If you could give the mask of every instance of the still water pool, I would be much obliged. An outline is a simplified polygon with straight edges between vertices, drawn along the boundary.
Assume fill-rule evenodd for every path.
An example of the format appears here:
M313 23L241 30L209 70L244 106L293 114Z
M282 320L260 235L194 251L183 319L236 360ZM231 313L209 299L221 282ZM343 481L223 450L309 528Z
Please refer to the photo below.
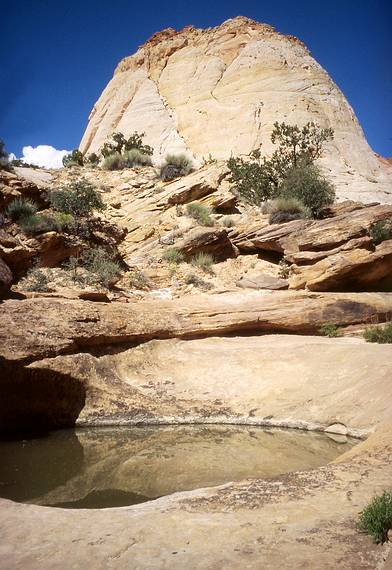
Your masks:
M269 478L291 471L315 468L329 462L352 447L357 441L311 432L239 426L176 426L172 427L141 427L83 428L55 431L45 435L0 441L0 496L14 501L70 508L100 508L130 505L147 501L179 491L190 490L248 478Z

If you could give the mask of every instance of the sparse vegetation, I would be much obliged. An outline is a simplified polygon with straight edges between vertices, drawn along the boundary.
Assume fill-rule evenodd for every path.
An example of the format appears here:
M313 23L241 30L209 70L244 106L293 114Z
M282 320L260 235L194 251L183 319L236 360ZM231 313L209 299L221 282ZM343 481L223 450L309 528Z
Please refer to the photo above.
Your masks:
M135 168L145 166L152 166L152 161L150 156L146 154L143 154L139 149L133 148L121 154L117 152L106 156L103 163L103 168L107 170L118 170L126 168Z
M88 272L93 275L93 281L107 288L111 287L115 284L119 277L121 272L121 267L105 249L101 247L93 248L83 253L82 260L83 265Z
M49 283L51 278L51 273L49 269L45 271L35 266L27 272L26 276L21 280L20 284L21 288L27 291L38 292L46 292L50 291Z
M358 526L360 530L364 531L371 536L376 543L383 543L388 540L387 536L388 532L392 527L392 492L388 491L384 491L382 495L374 497L373 499L360 514Z
M191 260L191 264L196 267L200 268L206 271L207 270L211 269L212 266L214 262L214 257L208 253L200 252L199 253L192 257Z
M267 211L270 215L269 220L270 224L282 223L298 219L310 217L310 212L298 198L287 198L281 197L269 202L268 205Z
M212 284L202 279L194 273L191 273L185 276L185 283L187 284L191 284L203 290L209 290L213 288Z
M210 212L209 208L197 202L189 203L186 208L187 214L189 216L196 220L200 225L207 226L213 226L214 223L210 216Z
M224 227L229 228L235 226L235 221L230 216L226 216L222 218L221 222Z
M98 165L100 160L99 156L95 153L90 153L88 156L84 157L84 164L87 164L92 166L96 166Z
M144 155L153 155L153 148L148 145L143 144L143 140L145 133L138 134L140 133L134 132L127 140L122 133L118 132L117 133L113 133L110 140L104 144L100 152L104 158L108 157L109 155L118 154L120 155L135 148L137 150Z
M21 218L20 225L26 234L27 233L36 234L51 231L55 231L60 232L72 226L74 219L72 215L58 212L47 214L35 214Z
M28 199L22 198L17 198L8 205L6 212L6 216L11 220L15 222L19 222L20 220L24 220L35 215L37 208L36 204L32 201Z
M84 157L82 153L77 149L73 149L71 153L63 157L62 161L64 167L79 166L84 166Z
M179 177L185 176L190 173L193 169L193 164L191 159L184 154L174 155L169 153L165 158L165 160L160 169L160 178L164 181L169 181Z
M100 211L105 210L106 206L94 185L82 178L71 183L59 190L53 191L50 196L51 206L57 211L72 215L76 218L81 217L88 217L95 211Z
M252 204L259 205L266 200L273 199L281 196L298 198L310 209L315 216L319 214L321 207L330 204L334 197L333 188L321 175L319 171L312 168L314 161L321 156L323 144L333 138L333 130L329 128L321 128L313 122L309 122L303 127L275 122L270 141L279 145L270 158L262 157L260 149L253 150L248 159L233 157L229 159L228 166L231 172L231 180L235 185L235 189L243 200ZM298 187L299 184L310 184L309 188ZM321 194L311 198L314 192Z
M392 321L383 326L377 327L367 327L363 334L364 338L368 342L383 344L388 344L392 343Z
M387 240L392 239L392 220L383 220L385 221L380 221L371 226L369 233L372 238L375 245L377 245Z
M279 277L283 279L287 279L290 275L290 266L285 260L281 260L279 263Z
M326 323L319 329L319 333L323 336L325 336L331 338L335 338L339 336L340 336L340 331L338 326L332 323Z
M135 271L131 271L129 275L129 281L130 287L138 289L148 289L150 286L150 281L146 275L143 272L136 270Z
M182 252L176 248L168 248L164 253L162 257L165 261L176 264L181 262L184 258L184 256Z
M7 170L11 169L10 168L9 163L9 157L8 153L5 148L5 144L3 140L0 139L0 169Z

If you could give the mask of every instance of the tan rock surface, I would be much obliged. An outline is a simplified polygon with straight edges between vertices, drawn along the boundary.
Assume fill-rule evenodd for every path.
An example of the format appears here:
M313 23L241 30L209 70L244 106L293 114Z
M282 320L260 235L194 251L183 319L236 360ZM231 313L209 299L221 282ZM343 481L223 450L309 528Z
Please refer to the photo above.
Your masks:
M145 504L117 509L93 510L64 510L19 504L4 500L0 500L1 524L0 564L5 568L22 568L26 570L63 570L64 564L77 569L86 567L119 569L128 568L155 570L182 570L186 567L204 570L223 568L238 570L246 565L249 569L276 568L287 570L316 567L321 570L387 570L390 547L376 545L356 528L358 513L372 497L390 485L392 470L390 459L392 427L388 424L383 426L365 442L342 457L342 461L316 470L291 473L272 480L252 479L211 488L177 494Z
M312 120L324 126L333 127L336 136L325 153L322 163L337 185L339 198L353 198L366 202L391 202L392 168L376 156L369 147L352 109L343 95L327 74L298 39L278 33L270 26L239 17L225 22L220 26L203 30L188 27L181 31L167 30L149 40L133 55L120 62L113 77L95 105L80 147L83 152L97 151L115 129L129 136L134 130L146 133L146 142L154 147L157 159L169 152L187 152L199 159L210 156L220 159L239 154L247 154L262 143L263 152L271 152L270 134L275 120L301 125Z
M197 295L180 299L123 303L117 302L103 303L52 298L34 298L22 300L7 300L2 303L0 315L0 355L11 361L26 361L113 344L138 343L153 339L220 335L232 333L272 333L276 332L309 333L316 332L326 322L342 326L361 323L384 322L392 312L392 293L314 293L277 291L271 292L243 292L215 295Z

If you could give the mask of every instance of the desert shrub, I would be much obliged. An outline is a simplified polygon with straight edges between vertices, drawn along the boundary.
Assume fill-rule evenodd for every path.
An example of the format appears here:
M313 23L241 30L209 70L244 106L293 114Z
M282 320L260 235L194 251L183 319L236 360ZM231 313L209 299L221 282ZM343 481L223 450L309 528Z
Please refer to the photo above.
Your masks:
M6 150L4 141L0 139L0 169L6 170L10 170L9 157L8 153Z
M143 272L135 270L136 271L131 271L129 275L129 283L131 287L138 289L148 289L150 286L150 281L149 279Z
M310 211L312 216L316 218L320 217L323 210L334 202L335 196L335 190L333 186L321 173L319 168L313 164L301 163L287 171L285 178L279 189L279 196L289 199L292 198L299 200Z
M92 166L96 166L98 165L100 160L99 156L95 153L90 153L88 156L84 157L84 163Z
M100 195L97 191L94 185L82 178L71 183L59 190L53 191L50 196L51 206L57 211L77 217L88 217L96 210L100 211L105 209L106 207Z
M160 178L164 181L169 181L179 177L185 176L193 171L193 164L191 159L184 154L174 155L169 153L165 158L165 160L160 169Z
M50 281L51 275L49 271L46 273L41 269L37 267L34 267L28 271L25 277L21 280L20 285L23 289L27 291L42 292L46 292L50 291L50 287L47 285Z
M105 249L101 247L93 248L83 253L81 260L84 267L87 271L93 275L93 281L103 286L108 288L114 285L118 278L121 272L121 267Z
M214 257L208 253L200 252L199 253L192 257L191 260L191 264L196 267L206 270L210 269L214 262Z
M386 240L392 239L392 220L383 220L385 221L380 221L371 226L369 233L373 240L376 246Z
M135 167L148 166L152 166L152 160L150 155L142 153L139 149L135 148L131 149L126 151L122 155L124 160L125 166L131 168Z
M205 281L195 274L191 273L185 276L185 283L187 284L191 284L203 290L209 290L213 288L213 285L210 283Z
M229 216L225 216L221 221L222 225L227 228L229 228L235 226L235 221Z
M73 149L71 153L63 157L62 161L64 167L77 166L83 166L84 164L84 157L82 153L77 149Z
M387 541L387 536L388 532L392 527L392 492L388 491L384 491L382 495L374 497L373 499L360 514L358 525L359 528L368 534L373 537L374 542L379 543L383 543Z
M37 234L52 231L60 232L72 226L74 222L74 219L72 215L59 212L54 212L49 214L35 214L21 218L20 222L19 222L22 228L26 233Z
M369 327L364 331L363 335L366 341L369 342L383 344L387 344L392 343L392 321L381 327Z
M117 152L113 152L113 153L105 156L102 166L105 170L119 170L123 168L124 168L124 162L123 158L121 154Z
M9 219L16 222L24 218L30 217L34 215L37 211L37 207L34 202L28 199L21 198L17 198L8 205L6 210L6 214Z
M176 248L168 248L164 253L162 257L165 261L167 261L171 263L179 263L184 260L184 256L182 252Z
M268 203L268 213L270 214L269 221L270 224L281 223L287 222L292 220L306 218L310 216L310 212L298 198L278 198Z
M104 144L100 152L104 158L115 153L121 154L126 151L130 151L131 149L135 149L139 150L142 154L147 155L153 155L153 149L148 145L143 144L143 140L145 133L138 134L140 133L134 132L127 140L122 133L118 132L112 134L109 141Z
M122 155L118 152L113 152L115 153L106 156L103 163L103 168L107 170L118 170L126 168L132 168L146 166L151 166L152 162L150 155L142 153L141 151L135 148L125 151Z
M280 188L289 170L304 165L310 165L321 156L323 144L333 138L333 130L328 128L323 129L311 121L301 128L295 125L288 125L284 122L280 123L276 122L271 135L271 141L279 146L269 159L261 156L260 148L253 151L248 158L231 157L227 163L231 173L231 180L235 185L236 191L243 200L249 203L259 205L264 201L279 196ZM301 200L307 205L306 200Z
M322 336L325 336L331 338L335 338L341 335L338 326L332 323L326 323L320 327L319 332Z
M197 221L200 225L207 226L213 226L214 223L210 216L210 212L209 208L197 202L194 202L187 205L186 209L187 211L187 215L191 217Z
M283 279L287 279L290 275L290 266L285 260L281 260L279 263L279 277Z

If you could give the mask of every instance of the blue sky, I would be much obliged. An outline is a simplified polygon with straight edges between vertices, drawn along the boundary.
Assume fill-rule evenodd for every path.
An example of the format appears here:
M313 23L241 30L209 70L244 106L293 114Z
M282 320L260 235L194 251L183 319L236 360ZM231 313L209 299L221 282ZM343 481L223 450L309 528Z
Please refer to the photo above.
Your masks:
M0 70L0 138L4 138L8 150L20 157L23 146L52 145L58 149L71 149L77 147L84 131L91 108L112 75L119 59L131 54L153 33L167 27L178 29L190 24L200 27L214 26L231 17L242 15L273 25L279 31L297 36L308 46L312 54L329 73L345 94L356 113L372 148L384 156L392 156L392 0L331 0L323 2L312 0L205 1L137 2L130 0L56 0L19 0L2 7L1 59Z

